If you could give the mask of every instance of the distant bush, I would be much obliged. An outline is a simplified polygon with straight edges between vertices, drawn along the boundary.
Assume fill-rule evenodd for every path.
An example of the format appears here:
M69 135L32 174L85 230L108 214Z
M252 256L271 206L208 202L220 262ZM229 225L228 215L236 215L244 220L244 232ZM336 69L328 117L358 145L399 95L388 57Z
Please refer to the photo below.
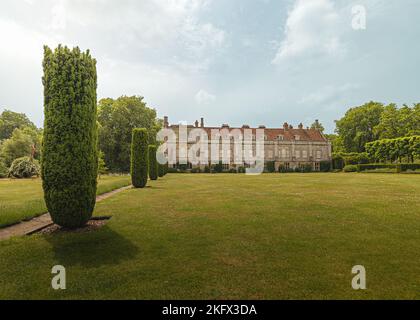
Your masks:
M186 173L188 169L188 165L186 164L178 164L178 171L182 173Z
M23 157L14 160L9 170L9 176L15 178L30 178L34 176L39 176L40 172L40 166L37 160L32 159L29 157Z
M275 162L273 161L268 161L266 164L266 171L270 173L274 173L275 171Z
M238 168L237 172L240 173L246 173L246 171L245 167L242 166Z
M346 165L343 169L343 171L348 173L349 172L357 172L358 170L358 166L356 165Z
M232 168L229 170L229 173L238 173L236 169Z
M4 178L8 176L8 170L5 164L0 160L0 178Z
M98 156L98 176L104 175L108 173L108 169L105 164L104 157L104 153L101 151L99 151Z
M288 173L295 172L295 170L291 168L286 168L286 166L282 165L280 165L278 170L280 174L281 173Z
M156 153L157 149L155 145L149 145L148 150L149 148L149 176L151 180L157 180L158 178L158 164L156 156Z
M131 173L132 183L135 188L143 188L146 186L148 178L148 165L149 161L148 148L148 133L147 129L143 128L137 128L133 130L132 134L131 157Z
M305 164L302 169L302 172L307 173L309 173L313 171L313 166L310 164Z
M175 168L168 168L167 171L169 173L178 173L178 170Z
M345 165L353 165L364 164L368 164L370 161L369 157L367 153L346 153L342 154L344 161Z
M201 173L201 169L199 167L195 167L191 169L191 173Z
M223 167L222 162L219 162L219 163L212 166L212 173L222 173L223 171Z
M211 171L209 166L205 166L204 171L204 173L210 173Z
M333 169L343 169L345 166L350 165L367 164L370 162L370 158L368 154L366 153L334 153L333 156L332 163Z
M324 161L320 162L320 171L323 172L330 172L332 169L332 162L330 161Z
M332 164L333 170L343 170L344 166L345 166L344 159L342 155L338 153L334 153L332 157Z

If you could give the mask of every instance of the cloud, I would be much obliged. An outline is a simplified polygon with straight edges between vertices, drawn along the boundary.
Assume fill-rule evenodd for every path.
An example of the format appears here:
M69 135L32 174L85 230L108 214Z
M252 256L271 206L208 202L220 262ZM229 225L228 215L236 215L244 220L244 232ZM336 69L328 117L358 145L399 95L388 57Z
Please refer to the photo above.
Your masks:
M332 85L327 85L318 89L316 92L304 96L297 102L300 104L314 104L318 105L327 103L341 98L345 95L352 91L360 88L360 85L352 83L348 83L343 85L338 86Z
M51 8L52 19L50 27L53 29L65 29L66 27L66 15L65 0L59 0L61 1L57 1L57 3L53 5L52 10Z
M195 99L196 101L199 105L208 104L216 100L216 96L211 94L204 90L200 90L195 96Z
M195 78L207 71L227 43L225 31L206 19L199 17L208 10L209 0L154 0L142 1L126 0L123 5L109 0L53 0L16 2L5 0L3 6L5 10L0 11L0 40L4 45L0 51L0 60L4 62L0 67L0 82L9 89L0 91L0 104L31 115L39 126L42 122L42 60L44 43L55 48L60 42L70 47L78 46L83 50L90 49L93 55L98 61L98 97L116 97L123 94L142 94L152 106L159 107L159 111L171 114L170 108L175 108L173 104L190 105L194 104L194 93L201 84ZM23 82L28 94L20 95L18 90Z
M289 12L285 28L285 38L281 43L275 57L272 61L273 64L279 64L283 61L291 58L322 54L331 55L336 55L343 51L343 46L340 37L340 24L339 13L331 0L297 0L292 10Z

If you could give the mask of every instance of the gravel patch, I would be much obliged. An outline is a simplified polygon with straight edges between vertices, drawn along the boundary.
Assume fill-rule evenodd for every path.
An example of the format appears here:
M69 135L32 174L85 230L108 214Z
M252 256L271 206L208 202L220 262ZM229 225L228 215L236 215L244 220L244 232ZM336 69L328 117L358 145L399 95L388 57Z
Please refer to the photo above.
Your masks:
M51 235L49 234L71 233L83 233L92 232L97 230L101 228L107 224L110 218L111 217L104 217L102 218L96 218L89 220L85 226L80 228L74 229L70 229L61 227L55 224L54 224L43 229L35 233L36 234Z

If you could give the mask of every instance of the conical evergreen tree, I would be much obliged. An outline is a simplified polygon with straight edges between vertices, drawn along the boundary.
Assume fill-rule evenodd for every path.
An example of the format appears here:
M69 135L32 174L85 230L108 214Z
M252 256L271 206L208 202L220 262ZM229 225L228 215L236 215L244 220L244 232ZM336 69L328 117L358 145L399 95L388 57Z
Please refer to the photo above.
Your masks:
M147 129L143 128L137 128L133 130L132 136L131 155L131 173L132 183L135 188L143 188L147 185L149 162L148 133Z
M151 180L157 180L158 178L158 162L156 156L157 149L155 145L149 145L149 176Z
M61 45L53 51L45 45L43 65L44 74L43 78L44 92L44 134L42 152L42 176L45 201L53 221L60 226L71 228L83 226L91 217L96 201L97 175L98 166L97 135L97 124L96 120L97 106L97 98L96 93L97 85L96 60L91 57L89 51L82 53L79 48L70 49Z

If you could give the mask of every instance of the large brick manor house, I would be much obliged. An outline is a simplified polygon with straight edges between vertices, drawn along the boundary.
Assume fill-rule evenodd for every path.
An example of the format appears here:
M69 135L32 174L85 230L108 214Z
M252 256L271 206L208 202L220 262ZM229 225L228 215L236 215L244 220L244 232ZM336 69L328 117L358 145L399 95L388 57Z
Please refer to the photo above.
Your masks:
M325 136L318 130L304 127L302 123L296 128L285 122L281 128L267 128L262 125L257 128L252 128L248 125L244 125L240 128L235 128L225 124L220 127L208 127L204 125L204 118L201 118L201 122L196 121L194 125L186 125L188 133L195 128L199 128L205 130L209 138L209 151L211 142L211 131L214 129L226 129L230 130L239 129L243 133L246 129L251 130L254 136L257 129L264 129L264 142L265 162L274 162L276 171L280 165L288 169L293 169L307 165L311 165L314 171L319 171L321 162L326 161L331 161L332 155L331 144ZM177 136L177 163L179 163L179 131L180 125L170 125L166 115L164 118L164 128L171 129ZM231 164L224 164L224 169L236 168L239 165L235 165L232 157ZM188 142L188 149L194 143ZM193 167L189 162L188 165L189 169ZM200 167L206 166L202 163ZM233 155L233 145L231 152ZM178 166L175 163L173 167Z

